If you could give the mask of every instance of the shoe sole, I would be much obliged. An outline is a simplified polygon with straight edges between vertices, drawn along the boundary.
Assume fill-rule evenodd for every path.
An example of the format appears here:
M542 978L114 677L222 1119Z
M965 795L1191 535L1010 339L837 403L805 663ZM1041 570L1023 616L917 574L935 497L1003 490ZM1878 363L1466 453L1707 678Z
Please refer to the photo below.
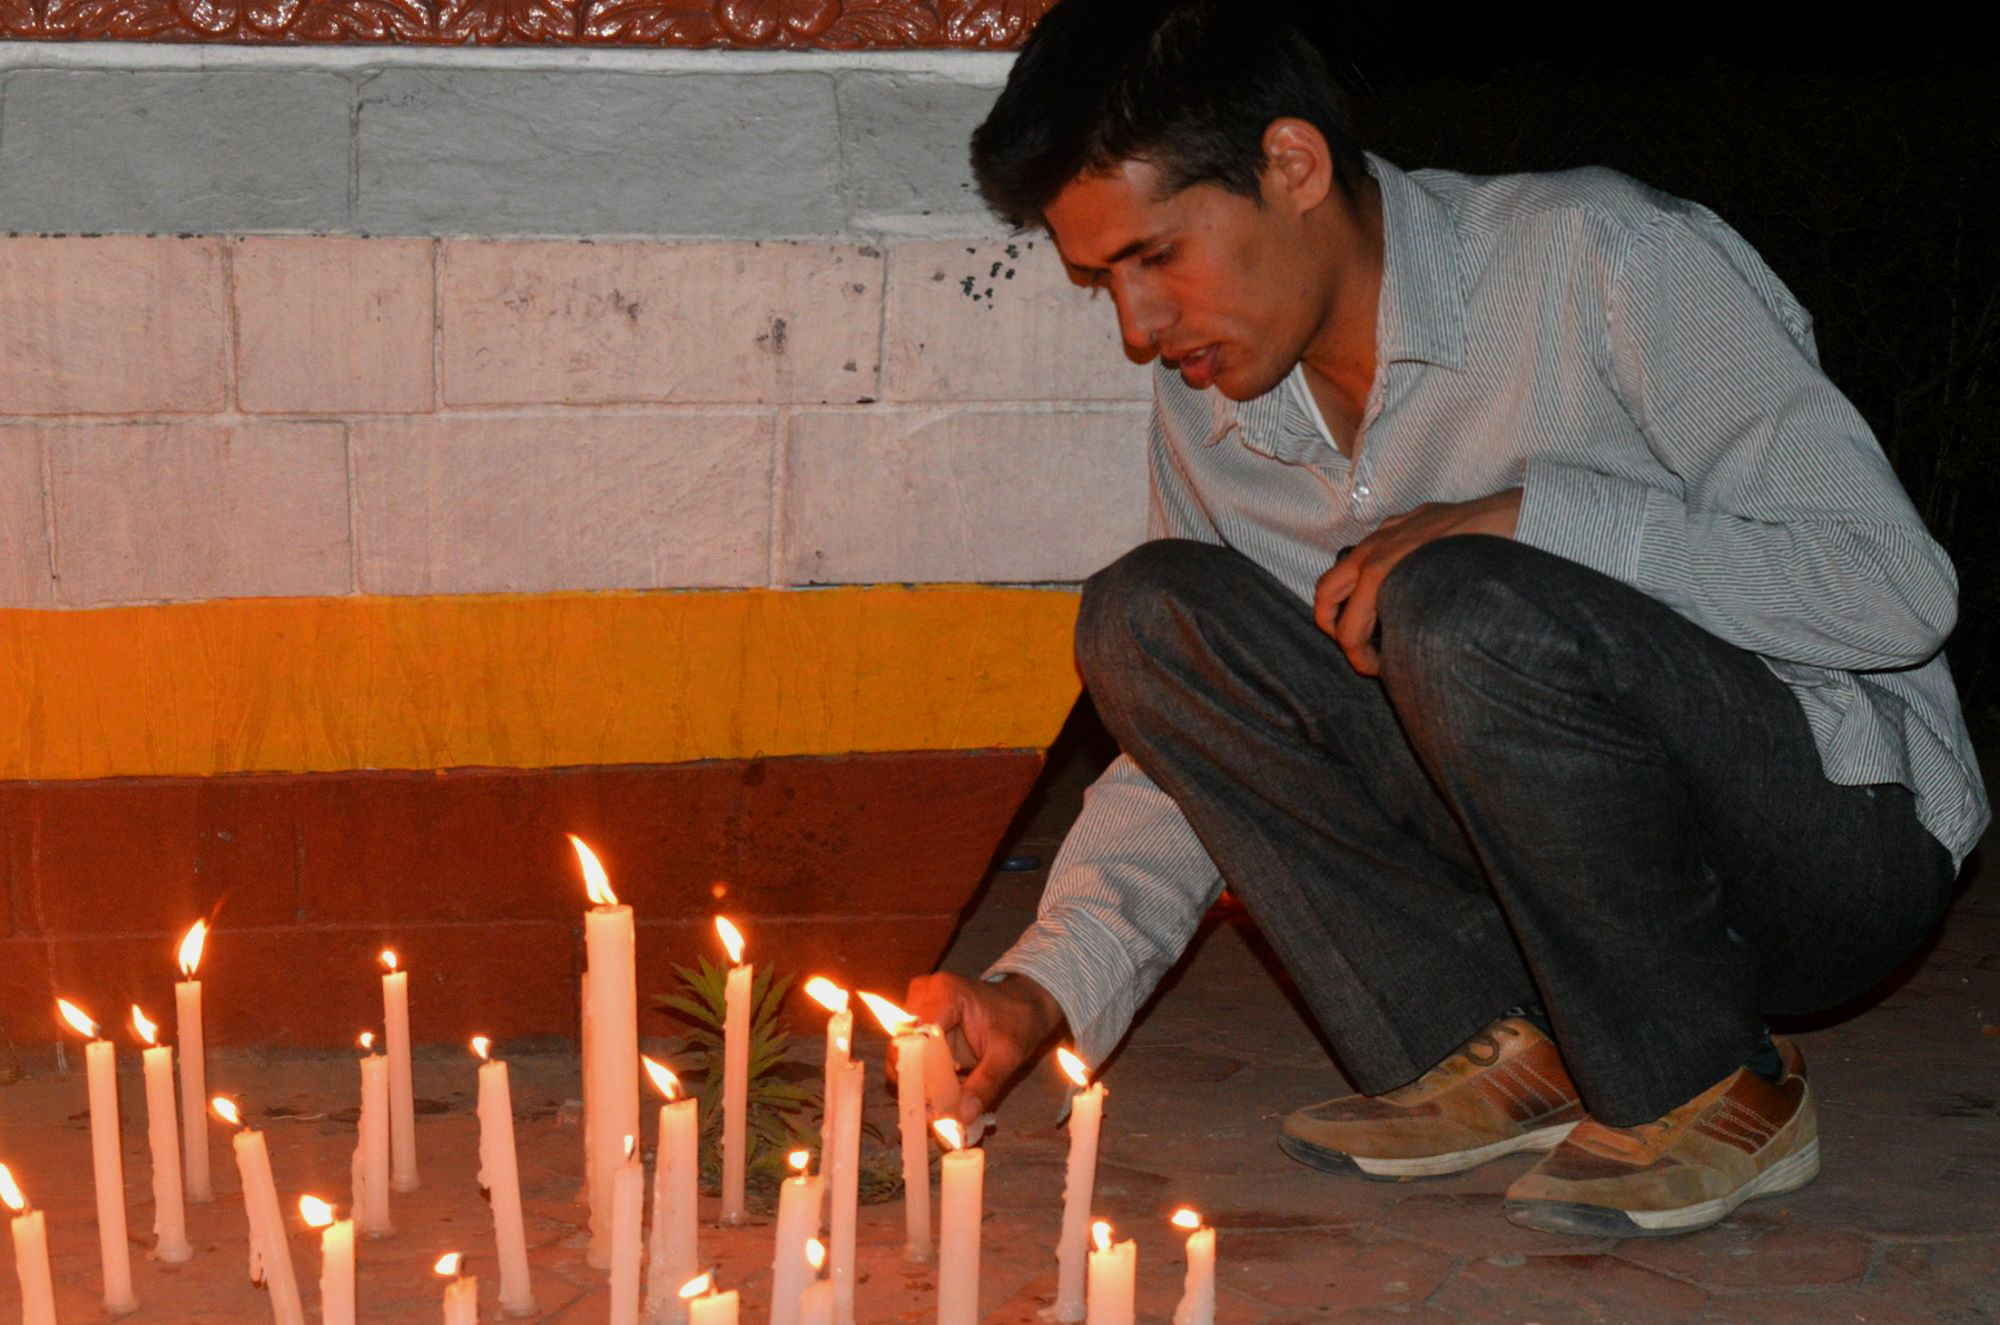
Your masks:
M1568 1202L1506 1200L1505 1215L1512 1223L1546 1232L1598 1238L1623 1238L1672 1235L1716 1224L1747 1200L1783 1194L1804 1187L1818 1175L1820 1164L1818 1141L1814 1139L1799 1151L1779 1161L1729 1195L1671 1210L1657 1211L1628 1211L1610 1207Z
M1364 1177L1381 1181L1402 1181L1460 1173L1512 1153L1551 1151L1563 1141L1577 1124L1570 1122L1532 1131L1483 1146L1438 1155L1413 1158L1393 1158L1360 1156L1323 1147L1287 1133L1280 1133L1279 1146L1290 1157L1310 1167L1327 1172L1359 1171Z

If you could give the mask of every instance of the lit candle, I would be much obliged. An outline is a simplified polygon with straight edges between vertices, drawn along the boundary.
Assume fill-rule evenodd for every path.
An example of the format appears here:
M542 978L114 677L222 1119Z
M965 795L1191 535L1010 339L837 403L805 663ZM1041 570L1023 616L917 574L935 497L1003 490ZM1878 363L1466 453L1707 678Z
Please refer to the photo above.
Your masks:
M1087 1325L1135 1325L1136 1261L1136 1243L1129 1239L1112 1244L1109 1223L1098 1221L1091 1226L1095 1246L1088 1257L1088 1306Z
M579 837L568 836L581 864L591 908L585 915L588 997L588 1109L586 1118L590 1225L588 1264L602 1270L610 1267L613 1185L624 1156L625 1138L639 1134L637 1019L634 917L630 907L619 904L599 859Z
M385 969L382 982L385 1016L384 1028L389 1071L391 1154L391 1185L396 1192L412 1192L419 1188L415 1138L414 1103L407 971L398 969L398 955L392 950L384 950L379 957Z
M483 1062L478 1071L477 1113L480 1126L478 1183L487 1193L495 1225L496 1247L500 1264L499 1306L504 1314L519 1316L532 1315L536 1310L528 1264L508 1064L490 1057L490 1040L482 1035L471 1040L473 1050Z
M52 1281L45 1217L41 1211L29 1209L24 1196L6 1165L0 1163L0 1198L13 1212L11 1231L23 1305L23 1325L56 1325Z
M1073 1322L1085 1319L1085 1283L1091 1206L1105 1088L1101 1082L1090 1084L1087 1065L1066 1047L1057 1051L1058 1064L1078 1089L1071 1099L1070 1142L1064 1192L1064 1212L1058 1246L1058 1289L1050 1314L1056 1321Z
M697 1270L698 1160L698 1100L680 1097L679 1080L671 1070L649 1058L641 1060L646 1072L664 1098L659 1115L647 1274L646 1313L656 1325L683 1325L688 1315L687 1302L674 1287L690 1280Z
M906 1260L928 1261L931 1251L931 1234L928 1127L925 1094L925 1059L931 1039L920 1031L914 1017L888 1001L865 991L859 995L891 1037L897 1076L898 1110L905 1186Z
M739 1325L739 1293L735 1290L721 1291L715 1288L713 1274L703 1274L683 1285L679 1291L679 1297L688 1304L690 1311L689 1325Z
M835 1308L834 1287L830 1280L819 1277L819 1272L826 1261L826 1248L816 1237L807 1241L805 1255L809 1269L808 1282L800 1298L799 1313L800 1325L835 1325Z
M831 1012L826 1034L826 1041L821 1134L823 1146L830 1146L837 1127L836 1117L837 1085L842 1070L850 1059L853 1016L846 991L823 977L814 977L807 982L804 992Z
M590 974L587 965L579 977L580 991L579 996L583 1118L583 1182L576 1199L588 1207L594 1191L594 1159L592 1148L595 1135L593 1120L597 1114L594 1105L594 1038L591 1032L590 996L591 992Z
M374 1239L392 1236L395 1230L390 1218L390 1162L389 1079L387 1059L374 1051L374 1033L364 1031L357 1042L365 1052L360 1061L361 1102L353 1167L353 1207L359 1232Z
M745 1212L748 1070L753 968L743 963L744 939L730 920L717 916L715 927L732 963L725 987L724 1084L724 1119L722 1149L722 1185L721 1218L724 1223L742 1222Z
M188 1201L204 1204L213 1200L208 1133L206 1125L205 1041L202 1008L202 985L195 977L204 948L207 931L206 921L196 921L184 937L176 955L184 979L176 984L177 1039L179 1047L180 1101L183 1128L185 1196Z
M1215 1310L1215 1274L1216 1230L1203 1226L1197 1211L1183 1207L1172 1216L1174 1226L1189 1233L1186 1243L1187 1263L1184 1292L1172 1318L1172 1325L1213 1325Z
M781 1183L773 1266L771 1325L798 1325L801 1296L807 1280L806 1243L818 1233L823 1187L823 1177L809 1172L810 1152L798 1149L788 1157L794 1175Z
M157 1025L149 1020L137 1005L132 1006L133 1027L144 1045L142 1057L155 1207L155 1258L166 1263L186 1262L194 1251L187 1238L180 1165L181 1138L177 1127L172 1049L157 1045Z
M979 1325L980 1238L983 1206L984 1150L964 1147L964 1130L955 1119L939 1119L933 1126L947 1147L941 1161L938 1301L938 1325Z
M355 1229L352 1219L336 1219L334 1206L307 1194L299 1199L301 1217L308 1227L321 1231L321 1267L320 1290L323 1325L355 1325L356 1302L355 1279Z
M858 1202L859 1153L866 1068L863 1062L849 1061L836 1085L837 1104L830 1173L831 1237L830 1276L834 1292L834 1307L837 1325L855 1325L855 1258Z
M249 1232L249 1269L252 1282L265 1285L277 1325L303 1325L304 1316L265 1140L261 1133L242 1124L240 1112L232 1100L218 1096L210 1104L216 1115L238 1129L232 1141L241 1184Z
M478 1325L479 1317L476 1276L462 1275L463 1258L458 1252L450 1252L440 1257L433 1267L435 1273L451 1280L446 1289L443 1300L443 1325Z
M57 1007L64 1023L89 1039L86 1049L90 1130L105 1306L114 1316L136 1310L138 1303L133 1290L127 1234L114 1045L98 1036L97 1023L73 1004L59 998Z
M612 1258L610 1273L609 1325L637 1325L640 1297L641 1245L644 1191L643 1166L638 1156L635 1136L626 1136L624 1156L613 1176L612 1193Z

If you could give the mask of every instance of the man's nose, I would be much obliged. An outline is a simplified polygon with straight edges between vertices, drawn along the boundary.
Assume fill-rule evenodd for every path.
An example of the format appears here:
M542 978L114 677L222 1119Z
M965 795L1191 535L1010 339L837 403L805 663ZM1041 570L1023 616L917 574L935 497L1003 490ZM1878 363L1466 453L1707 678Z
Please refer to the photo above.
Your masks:
M1117 283L1113 292L1118 311L1121 335L1127 346L1142 357L1149 358L1158 353L1158 337L1176 321L1176 312L1171 303L1144 282L1126 280Z

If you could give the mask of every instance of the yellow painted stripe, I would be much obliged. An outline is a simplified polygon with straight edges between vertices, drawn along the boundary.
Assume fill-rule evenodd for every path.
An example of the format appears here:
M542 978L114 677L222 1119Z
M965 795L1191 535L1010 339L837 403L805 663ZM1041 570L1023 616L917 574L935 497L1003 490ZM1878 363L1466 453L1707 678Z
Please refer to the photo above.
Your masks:
M110 776L484 766L527 768L903 750L1040 747L1051 742L1078 691L1069 643L1077 599L1072 591L926 586L813 590L234 600L88 611L0 611L0 779L78 779Z

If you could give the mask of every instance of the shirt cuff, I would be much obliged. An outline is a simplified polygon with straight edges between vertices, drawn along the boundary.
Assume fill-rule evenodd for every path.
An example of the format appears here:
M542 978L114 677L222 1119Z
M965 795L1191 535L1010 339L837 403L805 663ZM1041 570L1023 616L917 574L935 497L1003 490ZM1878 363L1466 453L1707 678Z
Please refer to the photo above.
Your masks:
M1136 985L1136 974L1128 955L1102 923L1084 912L1044 914L985 974L985 980L996 981L1009 973L1027 977L1048 992L1062 1009L1070 1031L1073 1049L1095 1071L1109 1056L1130 1025L1135 1008L1129 993Z
M1599 571L1630 585L1638 583L1649 501L1655 490L1644 484L1545 459L1533 459L1527 466L1515 535L1515 540Z

